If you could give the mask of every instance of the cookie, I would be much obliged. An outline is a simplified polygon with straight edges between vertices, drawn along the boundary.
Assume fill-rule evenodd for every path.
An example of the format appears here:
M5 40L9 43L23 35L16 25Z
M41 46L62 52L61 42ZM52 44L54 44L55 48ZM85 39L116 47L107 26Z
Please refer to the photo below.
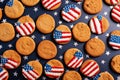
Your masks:
M21 0L24 5L29 6L35 6L37 4L39 4L37 3L41 0Z
M62 2L61 0L42 0L42 4L45 9L50 10L54 10L60 7L60 6Z
M111 61L111 66L114 71L118 73L120 73L120 55L117 55L113 57Z
M44 68L46 76L50 78L59 78L61 75L62 77L62 75L64 72L64 68L63 64L59 61L55 59L51 59L53 60L48 61L45 66Z
M1 67L0 68L0 80L8 80L9 76L8 71L5 69Z
M53 33L53 37L55 41L59 44L66 44L70 42L72 37L72 35L70 29L65 25L59 25L55 30Z
M80 69L80 72L86 76L89 77L93 77L97 75L100 71L100 69L98 63L96 61L89 59L85 61L82 65Z
M77 41L81 42L85 42L89 40L91 36L91 32L90 29L86 23L80 22L78 23L74 26L72 30L73 36Z
M28 63L23 66L22 71L22 75L28 80L36 80L42 75L43 69L41 63L38 61L36 61L32 60L34 61L29 61Z
M76 69L76 68L80 67L83 62L84 57L83 56L82 52L76 48L71 48L67 50L64 55L64 61L65 63L68 67Z
M115 30L111 32L109 39L109 45L114 49L119 50L120 48L120 30Z
M5 12L6 16L12 19L15 19L20 17L20 15L21 17L24 12L24 7L20 1L18 0L9 0L6 5L4 11L5 9Z
M16 24L16 29L18 33L22 36L24 36L31 35L35 30L35 24L33 19L29 16L24 16L20 18Z
M29 55L34 51L35 47L35 43L33 39L29 37L25 36L27 37L22 37L17 40L16 45L16 50L22 55Z
M119 3L120 1L120 0L105 0L105 2L109 5L115 5Z
M120 4L116 5L115 5L112 10L111 12L111 16L114 21L120 23L120 13L119 15L120 11Z
M55 21L53 17L51 15L47 14L43 14L39 16L36 22L37 29L42 33L46 34L50 33L54 30L55 26Z
M104 17L100 15L99 15L97 16L96 16L92 18L91 19L89 23L92 33L98 34L102 34L106 32L107 31L109 27L109 23L107 19Z
M107 72L102 72L94 77L93 80L114 80L113 76L108 72L106 71Z
M102 9L103 6L102 1L103 0L84 0L83 7L86 12L90 14L95 14L99 13Z
M41 58L46 59L50 59L54 58L57 54L57 49L56 45L52 42L48 40L44 40L40 42L37 49L38 54Z
M1 23L0 26L0 41L6 42L12 40L15 36L15 31L13 25L9 23Z
M63 80L82 80L82 77L81 76L78 72L74 71L69 71L65 73L63 77Z
M16 51L12 50L6 50L3 54L3 56L1 58L1 62L2 66L6 68L7 69L15 69L20 66L21 62L21 57Z
M2 9L0 7L0 21L2 18Z
M85 48L88 54L94 57L97 57L102 55L105 51L106 46L105 46L104 42L100 39L96 38L93 38L91 39L86 43Z
M73 4L69 4L71 5L66 5L63 9L61 13L62 18L66 21L68 22L72 22L78 20L80 18L81 14L82 14L80 9L78 9L80 8Z

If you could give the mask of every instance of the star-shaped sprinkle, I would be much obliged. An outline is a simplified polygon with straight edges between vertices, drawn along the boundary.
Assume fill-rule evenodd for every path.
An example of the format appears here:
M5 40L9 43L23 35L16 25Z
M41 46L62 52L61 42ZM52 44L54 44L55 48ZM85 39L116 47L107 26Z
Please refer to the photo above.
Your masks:
M56 78L56 80L60 80L60 78Z
M32 35L31 38L34 39L36 38L35 35Z
M118 75L117 80L120 80L120 76L119 77Z
M62 24L62 21L58 21L58 24Z
M12 74L16 77L19 75L17 74L19 73L15 72Z
M64 71L66 72L70 71L68 70Z
M78 44L77 42L74 42L74 45L75 47L79 45Z
M43 75L42 80L46 80L46 76L45 78Z
M86 80L90 80L87 78L83 79Z
M62 61L63 57L63 56L59 56L59 57Z
M8 46L9 48L13 47L12 44L9 44Z
M106 51L105 55L106 54L108 57L111 53L108 51Z
M19 38L20 36L20 34L16 34L16 38Z
M120 27L120 24L118 22L117 27Z
M114 8L112 7L114 6L110 6L110 9Z
M78 6L79 5L83 2L77 2Z
M104 15L107 16L108 14L108 12L104 12Z
M37 61L39 61L38 57L36 60Z
M36 12L38 11L38 7L34 7L33 11L34 9L34 12Z
M58 14L58 12L54 12L54 16L57 16Z
M69 2L69 0L66 0L65 3L66 4L70 3Z
M86 58L89 58L89 55L86 55Z
M109 37L109 33L105 33L107 34L104 36Z
M106 61L105 60L101 60L101 63L104 64L105 64Z
M72 29L74 25L72 23L70 26L71 30Z
M87 14L85 17L86 20L90 18L89 17Z
M24 56L24 58L23 56L24 60L28 60L28 56Z
M0 22L5 23L8 21L5 19L4 19Z
M0 49L4 48L2 47L4 46L0 45Z
M96 36L94 37L98 39L100 37Z
M45 40L46 38L47 37L43 35L41 38L43 39L41 40Z
M5 0L0 0L1 3L5 2L3 1Z
M61 45L58 46L60 50L61 49L64 47Z

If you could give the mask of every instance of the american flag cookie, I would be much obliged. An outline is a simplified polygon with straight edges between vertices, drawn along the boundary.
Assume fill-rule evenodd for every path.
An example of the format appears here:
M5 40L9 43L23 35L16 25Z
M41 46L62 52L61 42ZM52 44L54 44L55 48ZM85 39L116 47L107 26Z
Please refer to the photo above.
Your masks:
M62 2L62 0L42 0L42 4L45 9L50 10L54 10L60 7L60 6Z
M92 77L91 78L95 76L100 72L100 68L97 62L91 59L89 59L85 61L82 65L80 69L80 72L84 75L88 77Z
M35 31L35 23L33 19L29 16L22 16L16 23L16 30L21 36L25 36L30 35Z
M53 37L56 42L56 43L61 44L66 44L70 42L72 37L72 34L69 28L65 25L60 25L54 30L53 34Z
M34 61L29 61L28 63L23 66L22 71L22 75L28 80L36 80L42 75L43 69L41 63L38 61L32 60Z
M9 76L9 73L8 72L5 68L1 67L0 68L0 80L8 80Z
M63 9L61 13L62 18L66 21L68 22L72 22L78 20L82 14L81 9L75 5L73 4L69 4L71 5L66 5Z
M2 66L3 67L7 69L15 69L20 66L21 62L21 57L16 51L12 50L6 50L1 57L0 63Z
M46 34L50 33L54 30L55 26L55 21L53 17L49 14L43 13L45 14L40 15L37 20L36 23L37 29L42 33Z
M111 16L114 21L120 23L120 4L118 4L114 6L111 12Z
M50 78L59 78L61 75L62 77L62 75L64 72L64 67L62 63L58 60L54 59L53 59L49 61L48 61L45 66L44 68L46 76Z
M102 34L106 32L107 31L109 27L109 23L107 19L101 15L97 15L99 16L96 16L92 18L91 19L89 23L90 28L92 33L98 34Z
M31 37L25 36L26 37L22 37L17 40L16 45L16 50L22 55L29 55L34 51L36 46L35 42Z
M75 69L80 67L82 65L84 58L82 53L79 49L75 48L71 48L67 50L64 55L64 61L66 65L70 68L71 68Z
M96 75L93 79L94 80L114 80L113 76L108 72L106 70L105 72L101 72L101 73Z
M2 9L0 7L0 21L2 18Z
M39 3L40 0L21 0L24 5L29 6L34 6Z
M44 40L40 42L37 49L37 52L40 57L44 59L50 59L54 58L57 54L57 48L55 44L51 41L47 40Z
M109 42L108 42L110 46L114 49L119 50L120 48L120 30L116 30L112 31L109 38Z
M8 0L8 2L7 2L4 10L7 17L12 18L10 19L15 19L20 17L20 15L21 17L24 12L24 7L20 1L18 0Z
M105 0L105 2L109 5L115 5L119 3L120 1L120 0Z
M80 22L76 24L75 25L72 29L73 36L77 41L81 42L85 42L89 40L91 36L91 32L89 27L86 23Z
M105 43L100 39L98 38L93 38L89 40L85 45L85 49L88 54L93 57L98 57L102 55L102 53L103 55L106 49Z
M71 70L71 71L66 72L64 75L62 80L82 80L82 78L80 74L76 71Z

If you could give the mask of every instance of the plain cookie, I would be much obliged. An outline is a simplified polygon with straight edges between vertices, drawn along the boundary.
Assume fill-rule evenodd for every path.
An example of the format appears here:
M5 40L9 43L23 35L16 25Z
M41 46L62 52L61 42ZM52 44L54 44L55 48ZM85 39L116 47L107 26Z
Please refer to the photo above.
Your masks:
M63 80L82 80L82 77L81 76L78 72L74 71L69 71L65 73L63 77Z
M85 42L89 40L91 36L91 32L89 27L86 23L80 22L78 23L74 26L72 30L73 36L77 41L81 42Z
M39 4L37 3L41 0L21 0L24 5L29 6L35 6L37 4Z
M0 67L0 80L8 80L9 76L9 75L8 71L4 68Z
M50 33L54 30L55 26L55 21L53 17L51 15L47 14L43 14L39 16L36 22L37 29L42 33L46 34Z
M1 23L0 26L0 41L6 42L12 40L15 36L15 31L13 25L9 23Z
M54 58L57 54L57 49L56 45L52 42L48 40L44 40L40 42L37 49L38 54L41 58L46 59L50 59Z
M16 45L16 50L22 55L30 55L34 50L36 45L33 39L29 37L25 36L27 37L22 37L17 40Z
M102 9L103 6L102 1L103 0L84 0L83 7L86 12L90 14L95 14L99 13Z
M22 73L24 77L28 80L36 80L42 75L43 69L41 63L38 61L32 60L34 61L30 61L25 65L24 66L22 69Z
M2 9L0 7L0 21L2 18Z

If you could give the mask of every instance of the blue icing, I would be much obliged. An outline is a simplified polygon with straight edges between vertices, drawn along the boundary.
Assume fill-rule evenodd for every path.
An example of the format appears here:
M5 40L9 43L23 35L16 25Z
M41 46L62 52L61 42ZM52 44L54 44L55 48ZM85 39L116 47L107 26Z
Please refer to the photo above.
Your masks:
M4 65L5 64L9 61L7 60L9 59L1 57L1 62L0 63Z
M52 68L49 64L46 64L45 66L45 70L48 72L50 72Z
M120 36L112 35L111 35L110 40L111 41L109 42L120 43Z
M4 71L2 70L4 69L0 67L0 72Z
M98 20L102 20L102 16L100 15L97 16Z
M79 58L83 57L83 55L81 51L78 51L73 55Z
M75 8L77 6L73 4L71 4L66 6L62 9L66 12L69 12L70 8Z
M96 75L93 79L94 80L98 80L98 79L100 76L100 74Z
M6 5L11 7L13 5L14 1L15 0L9 0Z
M28 71L33 70L33 67L28 64L27 63L24 67L24 70L28 72Z
M55 30L53 36L53 38L58 39L62 38L62 32L57 30Z

